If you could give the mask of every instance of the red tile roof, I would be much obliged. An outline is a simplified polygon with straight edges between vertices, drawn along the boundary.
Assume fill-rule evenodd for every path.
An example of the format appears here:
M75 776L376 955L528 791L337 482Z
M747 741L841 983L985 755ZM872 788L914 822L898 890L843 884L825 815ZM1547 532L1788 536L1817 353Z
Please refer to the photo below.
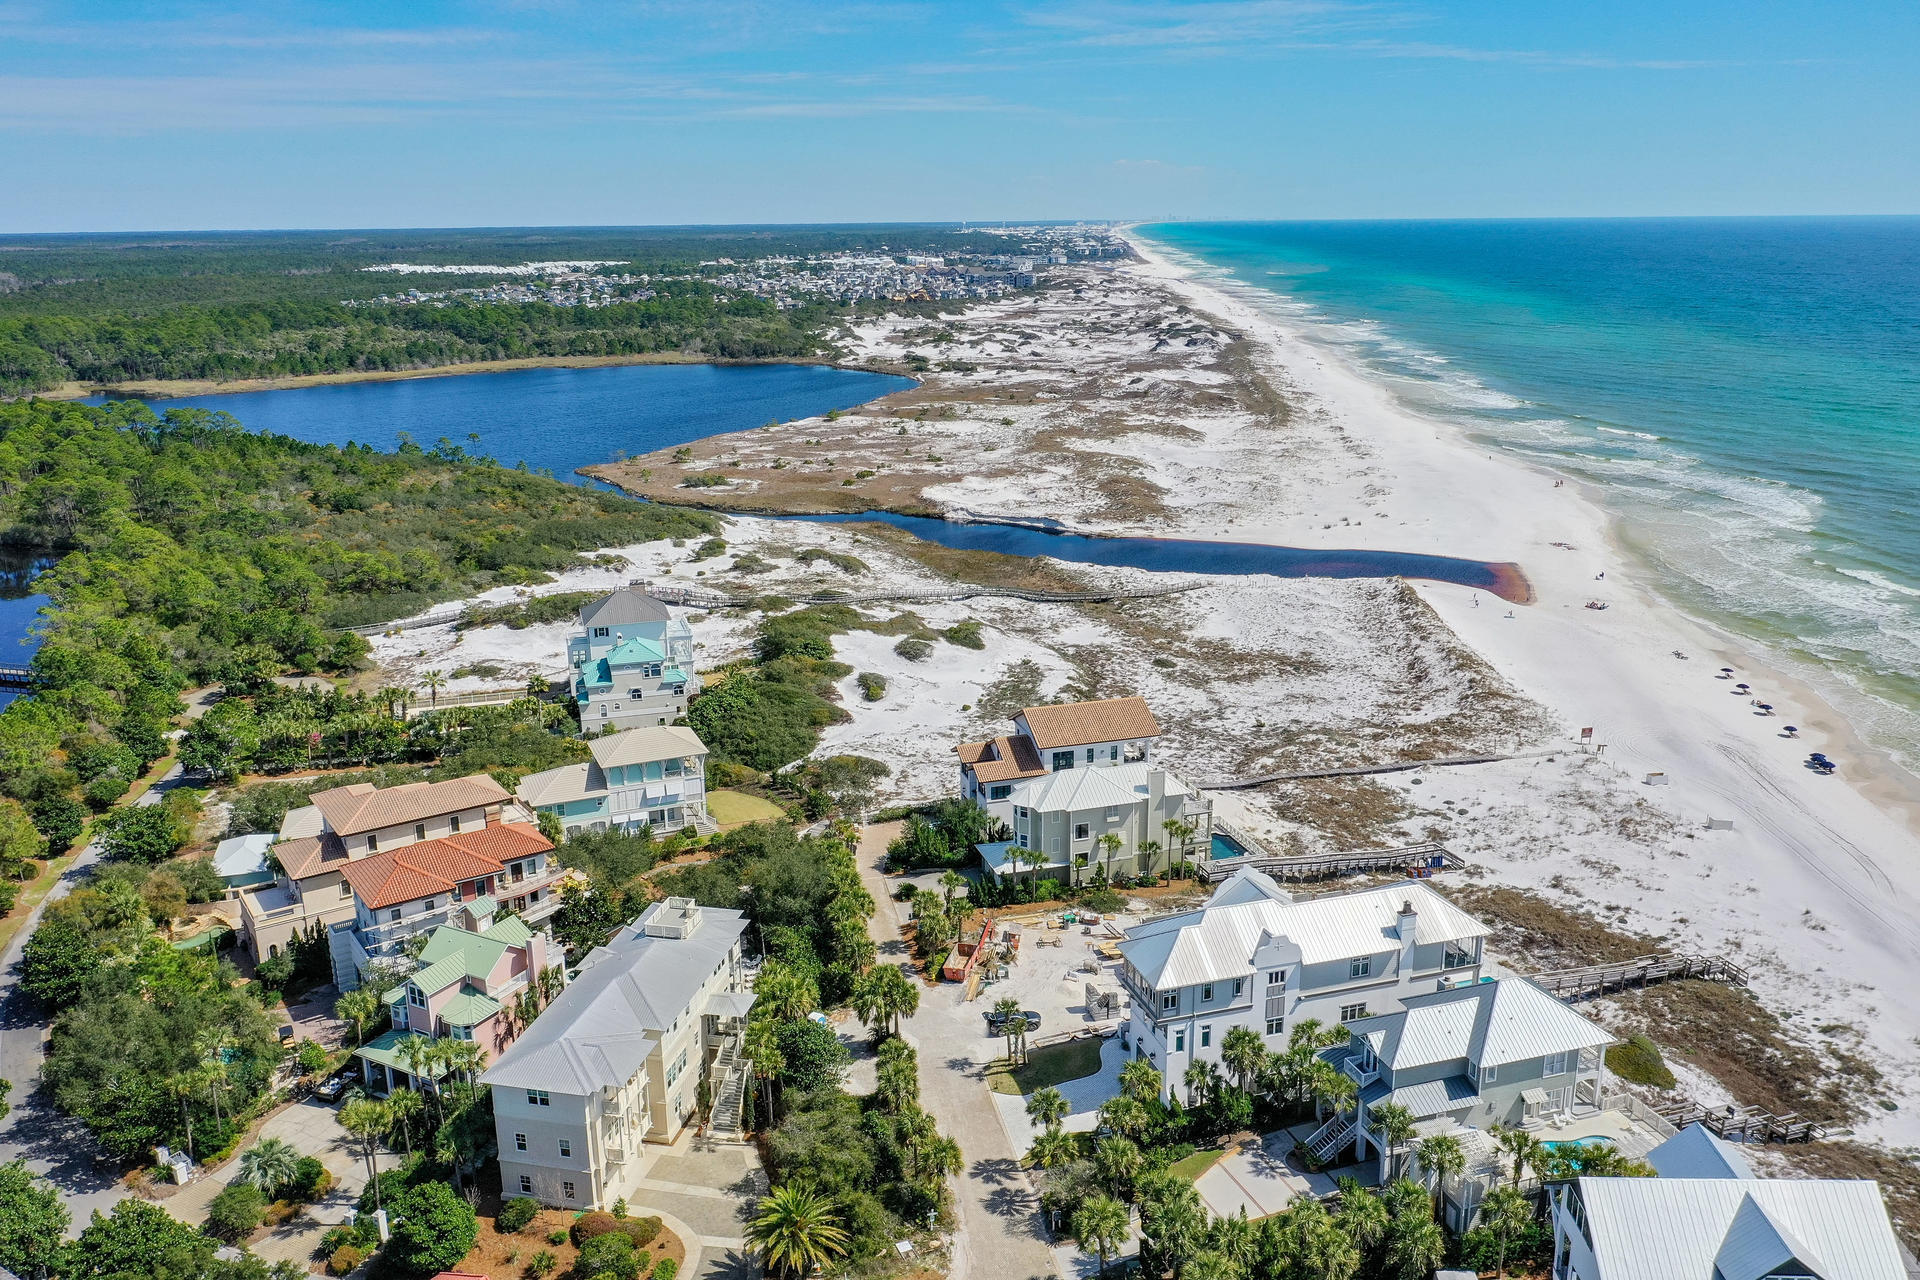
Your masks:
M364 783L314 793L309 801L320 810L330 830L342 836L357 834L504 802L510 794L486 773L438 782L419 782L380 789Z
M956 748L962 764L971 768L979 782L988 783L1041 775L1046 771L1031 740L1024 734L1008 737L1000 737L983 742L965 743Z
M1021 713L1037 747L1043 750L1064 747L1156 737L1162 731L1145 701L1137 696L1097 701L1025 708Z
M341 871L357 897L367 908L376 910L450 891L456 884L501 872L506 862L553 849L553 845L530 824L510 823L408 845L348 863Z

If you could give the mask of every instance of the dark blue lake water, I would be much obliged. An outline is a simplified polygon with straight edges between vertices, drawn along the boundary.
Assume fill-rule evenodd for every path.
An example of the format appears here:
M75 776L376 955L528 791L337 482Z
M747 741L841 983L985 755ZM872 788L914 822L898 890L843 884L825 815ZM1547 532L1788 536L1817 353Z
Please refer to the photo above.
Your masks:
M49 561L0 550L0 668L24 665L34 652L29 629L48 598L32 591L31 584L34 577ZM17 691L0 684L0 707L4 707L18 695Z
M227 411L248 428L320 443L358 443L391 450L405 437L429 449L441 438L512 467L520 462L574 483L589 483L575 468L690 443L709 436L852 407L915 384L908 378L808 365L638 365L585 369L537 369L232 393L153 401L156 412L183 406Z

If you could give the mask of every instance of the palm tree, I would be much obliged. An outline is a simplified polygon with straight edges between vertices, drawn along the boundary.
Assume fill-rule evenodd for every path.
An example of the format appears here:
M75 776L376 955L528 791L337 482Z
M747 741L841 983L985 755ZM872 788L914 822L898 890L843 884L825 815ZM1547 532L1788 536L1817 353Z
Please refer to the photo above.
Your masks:
M1497 1126L1493 1131L1498 1145L1511 1161L1511 1185L1517 1188L1527 1167L1540 1162L1546 1150L1532 1134L1520 1129Z
M193 1144L192 1125L187 1101L204 1087L200 1069L194 1069L177 1073L167 1078L166 1088L180 1102L184 1141L189 1161L193 1161Z
M1077 1138L1057 1128L1049 1127L1036 1137L1029 1151L1029 1163L1035 1168L1050 1169L1066 1165L1078 1158L1079 1148Z
M1339 1199L1335 1220L1342 1231L1362 1252L1369 1251L1380 1242L1388 1227L1388 1213L1381 1200L1369 1192L1351 1175L1342 1175L1337 1180Z
M917 1013L920 996L918 985L895 965L881 965L872 969L854 982L851 1003L856 1015L867 1023L876 1037L884 1031L897 1032L899 1018Z
M1102 834L1097 841L1103 856L1103 876L1109 883L1112 879L1111 866L1112 857L1124 846L1124 840L1118 833L1108 832Z
M1117 1254L1125 1238L1130 1220L1129 1211L1123 1203L1109 1195L1097 1195L1088 1199L1073 1216L1072 1236L1083 1251L1095 1254L1098 1259L1100 1275L1105 1276L1108 1260Z
M1227 1030L1221 1044L1221 1060L1234 1077L1236 1085L1244 1091L1248 1089L1268 1057L1262 1038L1259 1033L1246 1026L1234 1026Z
M1122 1095L1110 1099L1100 1107L1100 1116L1105 1123L1116 1132L1130 1139L1136 1139L1144 1133L1151 1123L1151 1117L1143 1104L1135 1098Z
M1402 1183L1388 1189L1387 1200L1399 1202L1389 1209L1389 1223L1383 1240L1382 1275L1386 1280L1425 1280L1444 1260L1446 1245L1444 1232L1429 1214L1425 1191L1412 1183ZM1419 1207L1415 1210L1408 1202L1418 1197ZM1404 1186L1410 1194L1403 1197L1397 1193Z
M429 670L421 673L419 678L420 684L430 692L430 709L437 709L437 692L448 683L446 676L438 670Z
M1478 1225L1492 1234L1497 1243L1497 1276L1506 1277L1505 1260L1511 1241L1533 1222L1534 1215L1531 1201L1514 1186L1494 1188L1481 1203Z
M940 880L944 905L950 910L956 892L966 884L965 879L953 870L948 870L941 875Z
M889 1113L899 1115L918 1105L917 1053L905 1040L896 1037L883 1044L878 1054L876 1068L876 1093Z
M376 1208L380 1207L380 1193L377 1170L377 1153L379 1140L391 1129L393 1122L392 1112L384 1102L361 1098L347 1103L338 1112L339 1123L359 1144L368 1169L369 1180L375 1185Z
M1197 1059L1190 1062L1183 1075L1183 1081L1188 1091L1188 1106L1199 1106L1211 1098L1218 1082L1216 1068L1209 1062Z
M777 1188L760 1201L758 1215L748 1227L747 1238L767 1269L785 1276L803 1276L846 1254L850 1235L839 1223L835 1202L802 1184L790 1184Z
M1069 1105L1063 1094L1055 1087L1045 1086L1028 1095L1025 1105L1026 1114L1030 1120L1049 1131L1057 1130L1069 1112ZM1122 1067L1121 1086L1124 1093L1127 1086L1126 1068Z
M421 1113L424 1108L424 1100L420 1094L412 1089L401 1088L392 1090L385 1101L393 1121L393 1127L402 1135L406 1153L410 1158L411 1152L411 1125L413 1118Z
M1015 1063L1013 1021L1021 1015L1020 1001L1013 997L1004 997L996 1001L993 1012L1001 1018L1000 1024L1006 1047L1006 1055L1010 1066Z
M1180 1280L1240 1280L1242 1273L1241 1268L1220 1251L1209 1249L1203 1249L1191 1254L1179 1271Z
M437 1099L438 1089L433 1086L433 1072L438 1056L434 1041L429 1037L416 1033L401 1041L397 1054L407 1066L414 1088L434 1093Z
M820 1006L818 986L809 976L781 962L771 961L762 965L754 985L758 1006L772 1017L784 1021L800 1021Z
M786 1067L784 1056L778 1045L777 1028L773 1022L761 1020L750 1023L743 1042L743 1051L751 1065L754 1076L761 1083L764 1103L763 1132L771 1127L773 1117L772 1082Z
M1316 1061L1310 1071L1307 1086L1310 1094L1318 1105L1327 1107L1336 1112L1342 1112L1353 1106L1357 1098L1358 1085L1351 1077L1323 1061Z
M1362 1262L1361 1249L1319 1200L1309 1197L1298 1197L1285 1209L1281 1228L1280 1255L1294 1260L1297 1269L1290 1274L1322 1280L1352 1280Z
M1093 1161L1098 1178L1113 1195L1130 1200L1135 1178L1142 1168L1143 1156L1138 1146L1126 1137L1112 1136L1098 1141L1094 1151Z
M255 1187L268 1199L276 1199L278 1190L292 1183L297 1174L300 1154L285 1138L265 1137L242 1153L238 1162L238 1179Z
M1149 1059L1136 1057L1123 1064L1118 1073L1117 1081L1122 1094L1144 1102L1161 1097L1162 1075Z
M914 1157L916 1180L929 1193L937 1192L940 1184L945 1178L958 1175L964 1167L964 1159L961 1148L952 1137L936 1135L918 1145Z
M1437 1221L1440 1215L1446 1181L1463 1173L1465 1166L1465 1154L1458 1138L1451 1134L1436 1134L1423 1139L1417 1144L1416 1152L1420 1167L1427 1177L1433 1201L1433 1213Z
M1153 864L1163 850L1163 846L1159 841L1151 840L1146 840L1141 842L1138 848L1142 874L1152 874Z
M378 1020L385 1008L379 994L367 986L340 994L335 1003L335 1015L353 1024L356 1046L364 1043L365 1028Z
M1416 1134L1416 1121L1411 1111L1403 1105L1382 1101L1367 1108L1368 1126L1382 1147L1387 1160L1387 1176L1389 1180L1398 1176L1398 1150L1413 1140Z

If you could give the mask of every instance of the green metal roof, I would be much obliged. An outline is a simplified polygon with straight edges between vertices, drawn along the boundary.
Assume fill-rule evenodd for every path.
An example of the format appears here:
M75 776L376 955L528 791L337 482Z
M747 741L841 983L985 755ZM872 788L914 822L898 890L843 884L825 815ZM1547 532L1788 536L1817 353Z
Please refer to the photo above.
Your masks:
M419 958L420 966L406 980L431 995L467 979L484 983L508 948L524 945L532 936L532 931L523 921L513 918L495 924L480 934L452 925L442 925L433 931ZM404 984L386 992L386 1003L393 1004L405 996ZM489 910L498 906L483 897L468 905Z
M500 1002L486 995L469 991L453 998L440 1010L440 1017L450 1026L472 1027L484 1021L498 1012L502 1007Z
M606 654L604 661L612 666L664 661L666 654L661 645L642 636L635 636L624 641Z
M394 1030L385 1033L357 1050L357 1056L409 1075L415 1074L401 1054L401 1046L410 1039L419 1039L425 1041L429 1038L417 1032ZM444 1067L440 1074L445 1075Z

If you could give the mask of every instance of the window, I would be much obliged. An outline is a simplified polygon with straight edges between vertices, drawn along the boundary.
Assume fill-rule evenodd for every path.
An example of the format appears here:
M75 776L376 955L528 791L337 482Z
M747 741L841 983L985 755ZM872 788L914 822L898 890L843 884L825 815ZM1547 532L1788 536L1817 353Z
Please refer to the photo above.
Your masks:
M1083 823L1076 823L1074 829L1074 840L1084 840L1089 838L1090 832L1089 824Z
M1368 1016L1366 1003L1358 1003L1341 1006L1339 1015L1341 1023L1345 1023L1362 1019Z
M1236 998L1244 994L1245 978L1236 978L1234 981L1234 988L1233 993Z
M530 1195L533 1190L532 1179L527 1175L520 1175L519 1182L520 1190L523 1194Z
M509 866L510 877L513 882L519 882L525 879L525 862L514 862Z
M1478 1084L1483 1088L1487 1085L1498 1082L1498 1064L1481 1066L1478 1071Z
M1076 753L1070 749L1066 751L1057 751L1052 753L1052 770L1057 772L1072 769L1076 762Z
M414 1007L425 1008L427 1003L424 993L418 986L409 983L408 990L409 1003Z
M1214 988L1212 983L1203 984L1201 997L1202 1003L1211 1002L1214 997Z
M1015 806L1014 811L1016 818L1024 820L1028 818L1029 814L1027 808L1022 806Z
M1277 987L1284 989L1286 982L1286 976L1284 971L1269 971L1266 976L1266 982L1269 988Z
M426 840L426 828L424 822L415 824L414 832L416 840Z
M989 798L993 800L1006 799L1010 794L1012 789L1011 784L996 784L989 787Z
M343 899L350 899L353 895L352 886L347 882L342 880L340 884L340 897Z
M1209 1047L1211 1043L1211 1024L1203 1024L1200 1028L1200 1035L1199 1044L1201 1048Z
M377 834L370 834L367 838L367 847L370 852L374 852L378 850L377 838Z
M563 1193L565 1198L571 1200L576 1198L575 1193L575 1184L571 1181L563 1181Z
M683 1050L675 1061L668 1069L666 1073L666 1084L670 1089L684 1071L688 1060L688 1051Z
M450 832L456 834L461 831L461 821L458 815L454 815L449 818L449 826Z
M1118 744L1113 744L1109 749L1109 759L1113 762L1119 762L1121 749Z
M1284 1020L1281 1018L1270 1018L1266 1020L1266 1035L1271 1036L1281 1034Z
M401 909L396 907L391 909L389 913L389 923L398 923L402 917Z
M1371 957L1363 957L1350 960L1350 978L1360 978L1370 976L1371 970Z
M430 898L426 900L424 910L429 912L435 910L438 904L437 898Z
M1168 992L1162 994L1161 1003L1163 1011L1176 1011L1178 1006L1178 992Z
M1471 948L1462 943L1450 942L1446 944L1443 959L1443 969L1452 969L1471 966L1476 962Z
M571 1141L563 1139L559 1141L558 1145L559 1155L563 1158L571 1158Z
M1017 832L1017 843L1020 848L1025 849L1029 847L1028 842L1028 834L1024 831Z
M644 697L644 690L637 688L628 688L626 696L631 699L638 700Z
M533 1089L527 1089L527 1101L529 1105L547 1107L551 1105L549 1092L545 1090Z
M1568 1066L1568 1054L1564 1052L1546 1055L1543 1070L1543 1076L1554 1076L1566 1073Z
M515 1133L515 1144L516 1150L525 1151L528 1149L528 1142L526 1133Z
M1095 755L1095 747L1087 747L1085 753L1085 759L1088 764L1094 763Z
M1184 1030L1176 1030L1175 1034L1174 1047L1174 1052L1184 1052L1186 1045L1186 1035Z
M592 633L595 638L607 638L610 634L610 628L606 627L594 627Z

